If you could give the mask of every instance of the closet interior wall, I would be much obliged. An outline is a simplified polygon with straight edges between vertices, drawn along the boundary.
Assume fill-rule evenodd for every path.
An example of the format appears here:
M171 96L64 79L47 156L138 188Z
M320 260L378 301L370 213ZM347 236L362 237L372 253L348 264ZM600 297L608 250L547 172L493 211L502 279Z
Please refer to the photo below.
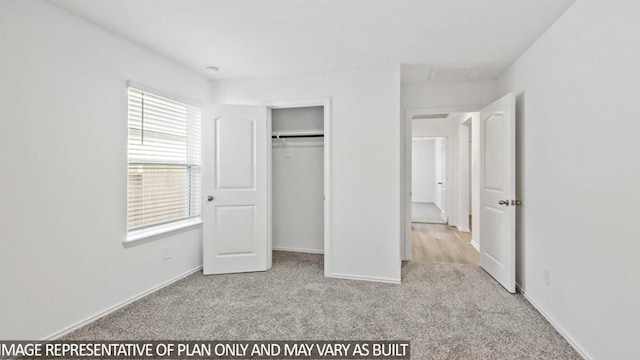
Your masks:
M323 253L324 247L324 137L306 137L272 138L272 242L274 250L319 253ZM312 107L277 109L272 109L272 132L274 136L281 134L322 134L324 126L324 108L320 106Z

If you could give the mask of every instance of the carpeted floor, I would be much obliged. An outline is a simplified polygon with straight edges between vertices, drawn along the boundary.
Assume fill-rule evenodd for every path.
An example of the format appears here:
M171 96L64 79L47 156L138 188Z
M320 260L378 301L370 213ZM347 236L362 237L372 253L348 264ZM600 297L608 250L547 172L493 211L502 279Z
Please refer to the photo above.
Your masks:
M438 206L431 202L426 203L424 202L412 202L412 222L425 223L439 223L443 224L447 221L441 217L441 210Z
M274 252L274 266L269 272L206 276L194 274L68 335L63 339L108 340L231 340L378 340L387 339L410 340L412 359L581 359L571 347L521 296L508 294L481 269L473 265L404 263L402 285L323 278L322 255Z

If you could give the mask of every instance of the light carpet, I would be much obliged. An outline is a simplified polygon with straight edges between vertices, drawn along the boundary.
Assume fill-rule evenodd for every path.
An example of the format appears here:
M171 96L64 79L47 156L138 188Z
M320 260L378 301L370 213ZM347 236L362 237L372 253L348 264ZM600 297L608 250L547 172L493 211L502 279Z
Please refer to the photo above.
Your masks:
M429 202L412 202L412 222L425 223L438 223L443 224L447 222L441 215L441 210L435 203Z
M273 268L267 272L206 276L194 274L66 336L64 340L350 340L410 340L412 359L580 359L579 355L522 296L509 294L482 270L474 265L448 264L404 263L402 285L327 278L323 276L322 255L274 252Z

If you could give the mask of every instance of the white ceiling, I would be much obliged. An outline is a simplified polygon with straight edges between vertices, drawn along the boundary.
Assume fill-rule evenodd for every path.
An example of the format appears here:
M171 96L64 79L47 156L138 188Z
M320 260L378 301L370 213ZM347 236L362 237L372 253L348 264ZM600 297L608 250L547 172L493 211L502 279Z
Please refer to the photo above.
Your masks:
M230 78L313 72L367 66L403 64L403 83L429 82L432 69L474 66L467 79L474 80L495 78L539 37L575 0L276 0L50 0L50 2L211 78ZM211 65L221 67L215 76L203 68Z

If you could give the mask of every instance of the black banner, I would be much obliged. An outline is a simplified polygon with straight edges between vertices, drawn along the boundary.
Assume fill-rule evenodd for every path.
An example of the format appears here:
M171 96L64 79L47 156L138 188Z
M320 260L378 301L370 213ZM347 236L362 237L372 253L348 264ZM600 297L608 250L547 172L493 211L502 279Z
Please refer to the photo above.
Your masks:
M24 358L29 359L410 359L410 341L314 341L310 340L298 341L179 341L169 340L167 341L55 341L44 343L24 341L0 341L0 359Z

